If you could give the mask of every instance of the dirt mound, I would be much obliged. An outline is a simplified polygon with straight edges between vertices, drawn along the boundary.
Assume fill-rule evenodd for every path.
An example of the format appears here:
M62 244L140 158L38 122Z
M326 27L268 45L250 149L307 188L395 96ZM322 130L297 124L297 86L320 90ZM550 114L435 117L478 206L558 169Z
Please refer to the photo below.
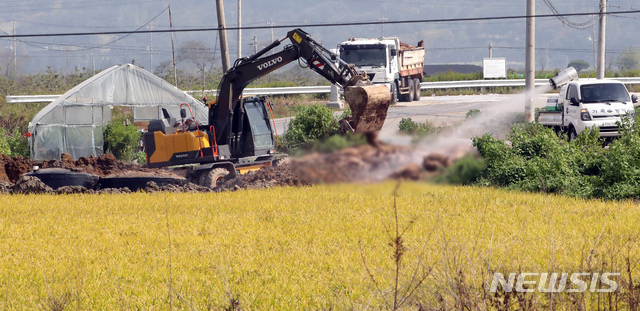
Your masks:
M420 166L414 163L410 163L393 172L388 178L399 180L419 180L422 174L422 170Z
M0 181L15 183L24 174L33 170L33 166L37 166L41 169L48 168L62 168L77 172L83 172L97 175L101 177L111 176L109 175L119 176L123 175L132 177L137 175L142 176L160 176L175 177L176 175L160 169L150 169L137 164L124 163L116 160L112 154L104 154L98 157L80 158L74 161L72 157L67 154L63 154L62 160L35 161L21 156L15 157L11 157L0 154Z
M228 180L216 188L216 191L231 191L243 189L266 189L278 186L307 186L311 184L294 174L287 160L278 165L265 168L238 176L234 179Z
M12 192L13 184L10 183L5 181L0 181L0 194L8 194Z
M145 192L153 193L160 192L185 193L196 192L209 192L213 191L212 189L205 187L200 186L192 183L188 183L185 185L180 185L170 184L172 185L158 186L154 181L149 181L144 189Z
M21 176L13 187L11 192L14 194L37 194L52 193L53 189L46 185L39 179L33 176Z
M337 183L363 181L366 182L383 180L387 178L395 171L409 163L416 162L410 147L402 146L382 145L377 148L367 145L362 146L352 147L331 153L325 154L316 153L297 159L293 159L290 164L292 172L301 179L309 183Z

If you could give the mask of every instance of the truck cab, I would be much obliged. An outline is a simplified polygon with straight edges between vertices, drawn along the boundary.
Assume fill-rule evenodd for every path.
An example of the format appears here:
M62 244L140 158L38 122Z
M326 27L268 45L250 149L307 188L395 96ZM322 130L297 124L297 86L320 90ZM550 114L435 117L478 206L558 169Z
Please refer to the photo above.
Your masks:
M400 42L398 37L384 37L382 38L352 38L339 44L338 48L341 60L348 64L353 64L355 69L359 72L365 72L372 83L386 85L389 89L394 103L398 100L408 102L420 100L421 82L422 82L425 57L424 41L420 41L416 47Z
M581 132L588 128L599 128L601 137L616 137L621 135L618 122L627 116L635 115L634 105L638 100L636 95L631 96L625 86L621 82L613 80L600 80L571 81L560 87L555 108L552 99L548 102L546 112L540 112L539 123L552 127L558 132L567 133L570 140L575 138Z
M398 79L398 52L399 40L396 38L383 38L379 39L354 39L344 42L339 46L340 56L346 63L354 64L357 70L366 72L371 82L376 83L385 84L390 87L393 82Z

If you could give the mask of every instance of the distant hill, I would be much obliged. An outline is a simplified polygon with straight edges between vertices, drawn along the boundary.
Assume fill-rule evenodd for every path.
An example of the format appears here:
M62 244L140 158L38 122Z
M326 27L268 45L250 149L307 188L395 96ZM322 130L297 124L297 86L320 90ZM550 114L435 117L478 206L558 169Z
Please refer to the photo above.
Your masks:
M427 76L431 76L440 73L448 72L450 70L456 73L465 73L463 74L482 72L483 70L482 66L463 64L440 64L438 65L425 65L424 71Z

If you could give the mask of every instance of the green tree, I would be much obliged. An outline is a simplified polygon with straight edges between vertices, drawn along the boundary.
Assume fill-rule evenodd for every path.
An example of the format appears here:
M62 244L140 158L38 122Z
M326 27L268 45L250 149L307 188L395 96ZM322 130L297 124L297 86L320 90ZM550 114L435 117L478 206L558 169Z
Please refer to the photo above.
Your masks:
M624 50L618 57L616 61L616 66L621 70L640 70L640 52L638 48L634 47L629 47Z
M580 60L575 60L571 61L568 65L569 67L573 67L579 73L584 69L586 69L590 67L590 64L587 62L583 60L579 59Z

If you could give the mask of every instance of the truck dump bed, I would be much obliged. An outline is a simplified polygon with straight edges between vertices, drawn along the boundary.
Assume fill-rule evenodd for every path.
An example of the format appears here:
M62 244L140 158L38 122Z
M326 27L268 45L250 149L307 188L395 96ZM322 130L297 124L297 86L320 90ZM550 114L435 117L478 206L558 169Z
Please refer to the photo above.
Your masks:
M400 43L400 50L398 51L400 70L400 75L405 76L412 76L419 75L422 77L424 68L425 50L422 44L423 41L420 41L418 48L404 43Z

